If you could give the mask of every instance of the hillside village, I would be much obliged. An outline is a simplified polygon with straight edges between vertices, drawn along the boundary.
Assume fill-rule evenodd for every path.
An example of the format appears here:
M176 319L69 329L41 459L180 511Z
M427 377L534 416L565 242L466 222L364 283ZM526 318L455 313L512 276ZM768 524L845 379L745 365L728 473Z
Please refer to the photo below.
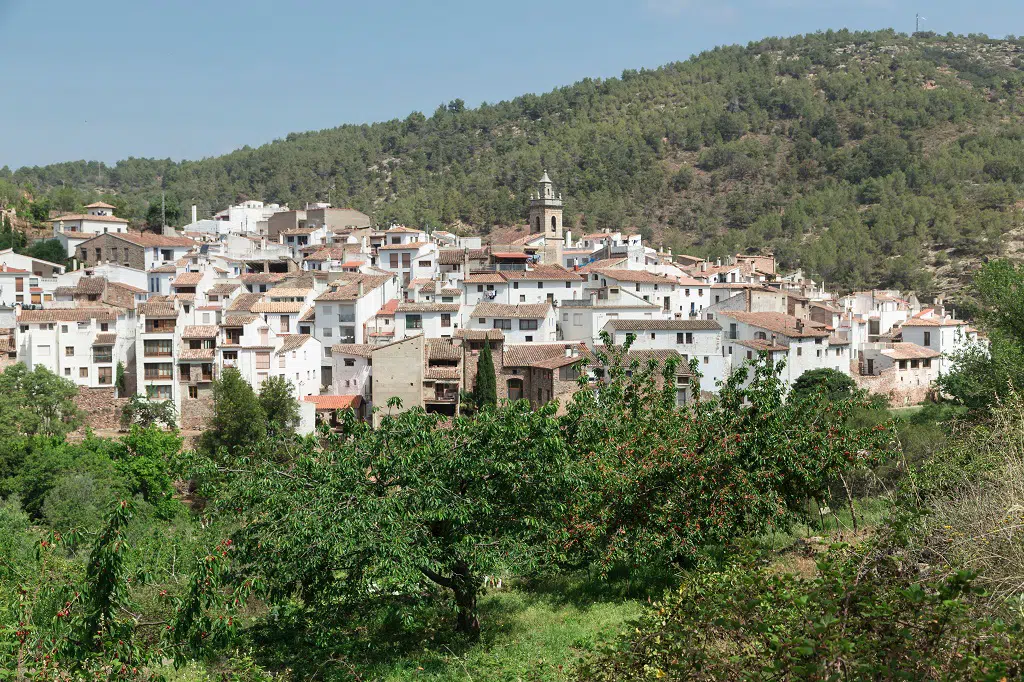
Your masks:
M528 400L534 408L557 399L563 407L573 393L602 379L588 363L608 340L618 347L633 339L627 354L641 363L677 358L677 401L683 404L715 391L732 370L764 353L785 363L783 379L788 386L809 369L830 368L851 376L859 386L900 406L926 401L939 374L950 370L949 354L963 344L981 342L977 331L937 300L927 304L899 291L836 292L798 272L779 272L772 254L740 255L712 262L651 247L638 235L610 232L575 235L563 225L563 199L545 171L529 201L529 233L506 243L405 226L378 227L362 212L315 203L300 210L250 200L205 219L159 233L134 231L103 202L52 219L53 235L66 247L72 268L7 251L0 252L0 345L4 362L41 366L77 384L93 428L115 427L119 406L132 394L173 401L183 430L201 430L211 415L213 382L225 368L235 367L255 388L272 375L288 379L302 405L304 431L348 408L365 420L380 421L391 398L401 398L401 408L456 415L462 392L473 389L480 350L488 344L493 353L499 398Z

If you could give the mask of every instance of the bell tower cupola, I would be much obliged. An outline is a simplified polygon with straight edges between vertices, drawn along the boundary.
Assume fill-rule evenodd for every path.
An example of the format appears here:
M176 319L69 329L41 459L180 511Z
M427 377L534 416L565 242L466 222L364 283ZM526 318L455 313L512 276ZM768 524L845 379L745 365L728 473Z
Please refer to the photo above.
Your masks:
M534 234L542 234L545 240L544 259L546 263L562 265L562 249L564 240L563 231L563 203L561 195L554 192L553 183L546 170L538 183L538 191L531 196L530 207L530 232Z

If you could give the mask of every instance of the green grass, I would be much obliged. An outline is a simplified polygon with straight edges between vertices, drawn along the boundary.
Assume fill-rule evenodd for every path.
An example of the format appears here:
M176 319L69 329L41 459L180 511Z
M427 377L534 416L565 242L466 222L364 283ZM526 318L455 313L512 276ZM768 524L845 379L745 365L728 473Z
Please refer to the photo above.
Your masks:
M363 679L396 682L411 680L435 682L454 680L523 680L552 681L567 680L578 657L603 639L614 637L627 621L640 615L643 602L636 598L607 600L597 595L591 603L582 598L568 600L553 591L526 591L517 588L489 593L480 602L482 634L480 643L457 652L444 645L437 648L425 647L423 651L360 672Z

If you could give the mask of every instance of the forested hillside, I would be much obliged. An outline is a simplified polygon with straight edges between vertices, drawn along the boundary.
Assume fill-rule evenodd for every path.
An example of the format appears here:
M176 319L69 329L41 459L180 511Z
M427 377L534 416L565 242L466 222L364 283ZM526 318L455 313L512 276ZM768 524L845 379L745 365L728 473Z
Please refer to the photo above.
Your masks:
M123 215L143 223L149 205L166 189L173 215L194 202L204 215L244 196L297 205L313 199L354 206L384 221L430 226L459 224L480 231L521 221L534 180L546 167L567 199L570 218L586 230L633 227L671 248L713 256L748 248L774 250L785 267L800 267L843 289L884 284L927 292L956 285L978 259L1015 250L1016 202L1024 175L1024 125L1021 120L1021 58L1024 40L833 31L722 48L653 70L625 71L621 78L585 80L552 92L469 109L458 99L427 115L415 112L403 120L295 134L263 146L199 161L128 159L111 167L91 161L2 171L0 200L17 198L16 185L31 192L40 219L50 209L68 210L103 192Z

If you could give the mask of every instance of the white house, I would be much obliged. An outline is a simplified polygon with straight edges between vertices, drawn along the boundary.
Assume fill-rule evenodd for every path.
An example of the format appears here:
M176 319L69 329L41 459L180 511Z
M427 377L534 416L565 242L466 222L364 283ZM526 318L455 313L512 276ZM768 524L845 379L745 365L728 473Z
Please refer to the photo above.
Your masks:
M310 335L293 334L278 337L280 344L274 352L274 360L271 372L272 376L281 376L291 383L298 398L320 394L322 386L321 373L321 361L322 351L320 342Z
M333 380L330 391L335 395L361 395L366 402L372 402L372 352L381 346L361 344L336 344L332 347L333 371Z
M113 387L117 362L127 363L129 354L134 351L134 321L130 314L111 307L103 308L77 307L73 308L38 310L23 310L16 320L15 339L18 359L31 369L41 366L81 387L94 388Z
M581 300L563 302L558 311L558 327L562 339L568 341L583 341L591 347L601 344L600 333L611 319L649 319L666 320L672 317L671 313L664 311L661 306L645 301L631 293L620 288L616 295L609 294L607 289L589 291L589 296Z
M450 338L454 336L456 330L462 327L462 322L460 312L462 305L458 303L416 302L399 302L395 314L395 338L400 339L422 334L427 338Z
M556 333L557 322L553 308L549 303L512 305L495 303L479 303L473 310L467 324L467 328L475 330L497 329L503 332L506 343L552 342L556 340Z
M653 319L611 319L604 326L614 345L623 345L629 337L633 337L632 350L673 350L679 353L686 362L696 358L701 374L701 391L717 391L717 384L724 380L730 370L730 362L722 352L722 329L718 322L710 320L676 318L659 320Z
M388 238L401 241L387 243L378 248L378 268L396 274L403 287L408 286L413 279L432 279L437 269L438 250L435 243L423 241L408 241L408 228L392 228L388 233ZM399 229L404 231L398 234L390 234ZM423 234L414 231L415 234Z
M942 355L937 361L938 371L944 374L951 372L955 365L950 354L979 342L978 332L965 322L937 313L932 309L927 309L920 314L904 322L901 327L903 341L936 351Z

